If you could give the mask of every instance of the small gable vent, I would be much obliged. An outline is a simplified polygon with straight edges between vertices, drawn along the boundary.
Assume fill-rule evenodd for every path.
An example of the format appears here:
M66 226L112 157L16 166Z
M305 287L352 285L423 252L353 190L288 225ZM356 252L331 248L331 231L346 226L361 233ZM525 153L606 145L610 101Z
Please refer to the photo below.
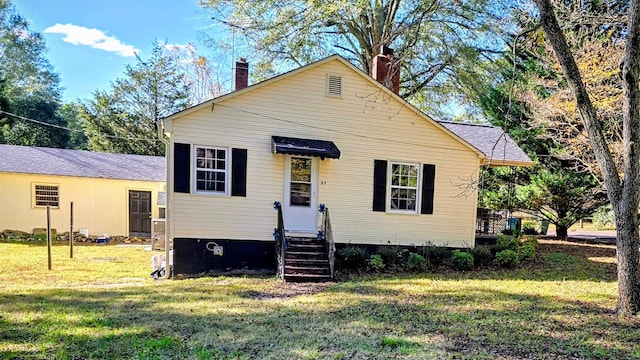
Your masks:
M328 74L327 77L327 96L337 97L341 97L342 95L342 77L339 75Z

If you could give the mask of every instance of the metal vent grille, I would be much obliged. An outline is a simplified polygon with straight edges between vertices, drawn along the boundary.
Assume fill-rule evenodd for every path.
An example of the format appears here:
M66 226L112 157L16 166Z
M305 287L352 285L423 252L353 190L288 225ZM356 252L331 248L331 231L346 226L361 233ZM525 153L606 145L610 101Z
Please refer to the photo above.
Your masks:
M59 190L58 186L54 185L35 185L35 206L44 206L59 207Z
M342 77L338 75L328 75L327 80L327 96L341 97L342 95Z

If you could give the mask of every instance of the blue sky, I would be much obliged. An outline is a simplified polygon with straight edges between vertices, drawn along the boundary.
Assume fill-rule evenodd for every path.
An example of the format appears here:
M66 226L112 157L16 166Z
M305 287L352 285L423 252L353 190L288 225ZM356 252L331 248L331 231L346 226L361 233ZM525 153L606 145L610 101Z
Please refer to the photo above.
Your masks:
M89 98L94 90L109 90L111 81L123 76L126 64L134 64L136 51L144 60L149 54L154 40L177 45L193 44L200 55L210 57L214 52L199 41L201 31L225 32L224 28L214 24L208 11L199 7L194 0L10 0L18 12L30 21L30 30L42 33L45 37L48 49L47 57L60 77L63 88L63 101L70 101ZM223 61L231 63L230 58ZM214 54L219 57L225 54Z

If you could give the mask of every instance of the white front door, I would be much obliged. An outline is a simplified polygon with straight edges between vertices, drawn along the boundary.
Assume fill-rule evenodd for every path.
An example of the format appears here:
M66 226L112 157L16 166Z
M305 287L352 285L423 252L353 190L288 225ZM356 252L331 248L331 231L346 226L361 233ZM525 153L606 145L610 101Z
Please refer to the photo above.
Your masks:
M318 188L318 159L314 157L292 156L285 156L285 172L284 207L283 207L285 227L286 231L317 232L317 224L318 206L317 202Z

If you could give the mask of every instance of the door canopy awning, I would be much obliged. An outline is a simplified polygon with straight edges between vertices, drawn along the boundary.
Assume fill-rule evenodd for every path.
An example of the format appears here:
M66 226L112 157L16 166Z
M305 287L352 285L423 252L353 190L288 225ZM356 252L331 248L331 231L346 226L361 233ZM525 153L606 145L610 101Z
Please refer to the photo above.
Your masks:
M340 151L336 145L331 141L309 139L295 138L276 136L272 136L272 152L280 154L298 155L320 157L323 161L325 158L340 159Z

